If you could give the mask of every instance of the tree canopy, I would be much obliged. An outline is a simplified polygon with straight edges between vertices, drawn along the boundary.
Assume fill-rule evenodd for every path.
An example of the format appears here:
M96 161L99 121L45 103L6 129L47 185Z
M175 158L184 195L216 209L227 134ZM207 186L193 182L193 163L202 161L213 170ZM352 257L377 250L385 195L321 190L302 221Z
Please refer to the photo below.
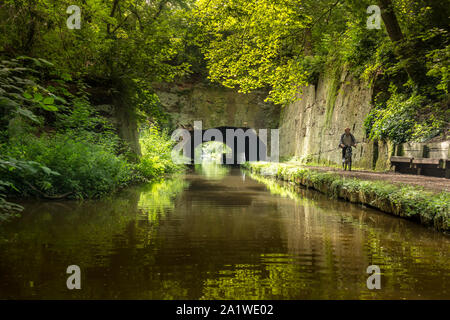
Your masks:
M208 77L211 81L246 92L263 89L268 91L268 100L283 106L295 100L303 86L316 83L320 74L331 72L336 78L343 68L349 69L354 76L377 87L373 110L366 122L369 137L387 139L400 142L432 135L448 127L449 48L449 6L438 0L378 0L374 3L368 0L100 0L84 0L77 4L81 10L81 29L67 29L69 1L31 0L2 0L0 4L0 54L5 57L29 56L44 59L56 65L63 75L79 79L93 78L116 91L131 87L132 104L160 118L161 112L156 106L158 100L152 89L154 83L185 79L191 76ZM367 29L367 22L371 14L367 9L375 4L380 8L381 18L380 29Z
M182 50L186 25L186 13L192 2L188 0L116 0L112 1L96 0L87 0L77 3L81 11L81 28L71 30L65 25L70 15L65 11L73 3L69 1L35 0L29 1L17 0L2 1L0 36L1 52L10 56L25 55L43 57L68 71L83 74L89 73L104 78L137 78L149 81L167 81L186 72L188 67L183 61L176 61L176 55Z
M198 0L194 12L199 31L198 41L206 60L211 80L244 92L259 89L269 89L268 100L278 104L285 105L295 100L301 87L316 83L319 73L332 72L336 78L343 67L349 69L355 77L377 86L375 92L379 92L374 101L375 107L366 122L369 136L375 138L390 139L397 143L430 137L449 127L448 101L450 52L449 41L449 6L439 1L405 0L380 0L375 2L380 14L380 28L367 28L367 21L373 13L367 10L374 3L364 0L282 0L278 1L260 0Z

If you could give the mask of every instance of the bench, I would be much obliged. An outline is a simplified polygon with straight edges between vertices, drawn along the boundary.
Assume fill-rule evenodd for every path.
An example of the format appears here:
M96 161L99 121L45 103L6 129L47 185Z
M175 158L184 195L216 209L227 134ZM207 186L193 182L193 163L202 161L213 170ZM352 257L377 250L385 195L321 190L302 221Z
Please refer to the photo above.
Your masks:
M394 171L400 173L421 175L450 178L450 159L446 159L416 158L406 157L394 156L390 158L391 166L394 166Z
M445 160L445 178L450 179L450 159L446 159L448 160Z
M416 170L412 168L412 164L413 158L407 157L396 156L392 156L390 159L391 164L391 168L393 165L395 173L396 172L410 174L416 174Z
M446 174L444 166L444 161L445 160L441 159L419 158L417 159L413 159L412 162L412 167L417 170L417 174L420 175L432 176L439 177L444 177Z

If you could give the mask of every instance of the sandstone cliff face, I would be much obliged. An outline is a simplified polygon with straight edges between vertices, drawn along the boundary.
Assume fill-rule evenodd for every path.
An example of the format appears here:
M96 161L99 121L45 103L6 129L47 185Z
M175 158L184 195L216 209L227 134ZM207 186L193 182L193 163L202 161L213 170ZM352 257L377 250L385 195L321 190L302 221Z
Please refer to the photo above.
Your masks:
M358 143L357 148L353 152L353 158L354 166L367 169L386 170L390 169L390 159L391 155L405 156L417 158L427 158L450 159L450 141L432 141L421 143L406 143L397 147L386 141L367 141L363 122L371 109L373 90L368 84L355 78L345 70L339 73L331 72L324 72L319 78L318 84L302 88L302 92L299 96L299 100L282 109L280 121L280 156L286 158L306 158L319 162L341 164L341 151L338 147L340 136L346 127L350 127Z
M266 128L277 128L279 123L280 107L263 101L267 94L263 92L259 92L247 94L242 94L230 89L199 84L175 84L158 87L157 93L162 104L171 115L173 124L176 128L193 126L194 121L203 121L203 129L225 126L246 127L257 129Z
M350 128L358 143L357 149L353 149L355 167L373 168L377 159L381 156L386 158L389 151L389 146L381 143L366 142L364 126L364 121L371 109L371 105L373 90L368 84L356 79L345 70L335 75L331 72L326 72L321 75L317 84L302 88L303 93L299 95L299 100L282 109L280 123L280 156L287 158L294 157L303 158L308 157L316 161L335 163L341 163L341 151L338 147L340 137L346 127ZM387 166L384 162L376 165L381 169Z

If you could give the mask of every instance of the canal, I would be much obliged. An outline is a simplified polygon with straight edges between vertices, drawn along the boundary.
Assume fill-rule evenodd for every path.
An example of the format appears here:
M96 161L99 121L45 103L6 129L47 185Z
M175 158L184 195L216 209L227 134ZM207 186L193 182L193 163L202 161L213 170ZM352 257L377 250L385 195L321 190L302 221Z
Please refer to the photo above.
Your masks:
M369 299L450 299L450 238L420 225L361 206L327 198L321 194L257 177L238 169L198 167L196 171L161 182L130 188L110 197L95 201L25 202L23 216L0 226L0 299ZM381 271L381 289L369 290L365 282L369 276L365 271L369 265L378 265ZM67 290L68 265L78 265L81 271L81 290Z

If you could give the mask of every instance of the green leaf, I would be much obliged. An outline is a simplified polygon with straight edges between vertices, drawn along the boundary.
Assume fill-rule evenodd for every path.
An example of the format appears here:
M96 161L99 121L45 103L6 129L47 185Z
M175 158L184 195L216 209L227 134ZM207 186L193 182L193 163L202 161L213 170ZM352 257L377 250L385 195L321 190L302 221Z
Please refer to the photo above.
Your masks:
M18 107L16 111L17 114L27 118L34 122L38 122L38 119L36 117L30 110Z
M47 167L43 166L42 167L42 171L43 169L44 173L49 174L51 174L52 170Z
M41 67L42 66L41 62L37 59L35 58L31 58L31 59L34 63L36 66Z
M52 97L46 97L43 101L44 104L48 105L52 105L54 102L54 98Z
M41 107L45 110L49 111L54 112L58 111L58 108L54 105L48 105L41 103L39 103Z
M3 88L6 88L14 90L21 92L25 91L21 88L13 85L3 85Z
M34 99L36 102L40 102L39 101L43 100L43 96L39 93L35 93L37 94L34 94Z
M66 81L71 81L72 79L71 75L67 73L63 73L62 75L61 73L61 78Z
M24 97L28 99L32 99L33 98L31 94L27 92L26 91L23 95Z
M57 172L52 170L49 168L45 166L42 166L41 168L45 173L49 175L60 176L60 173Z
M64 98L57 96L54 97L55 101L58 101L62 103L63 104L67 104L67 102Z
M38 60L46 65L51 67L54 66L53 63L50 62L42 58L38 58Z
M9 93L8 95L13 98L16 99L17 103L18 102L20 101L17 101L18 100L25 101L27 100L21 95L17 93Z

